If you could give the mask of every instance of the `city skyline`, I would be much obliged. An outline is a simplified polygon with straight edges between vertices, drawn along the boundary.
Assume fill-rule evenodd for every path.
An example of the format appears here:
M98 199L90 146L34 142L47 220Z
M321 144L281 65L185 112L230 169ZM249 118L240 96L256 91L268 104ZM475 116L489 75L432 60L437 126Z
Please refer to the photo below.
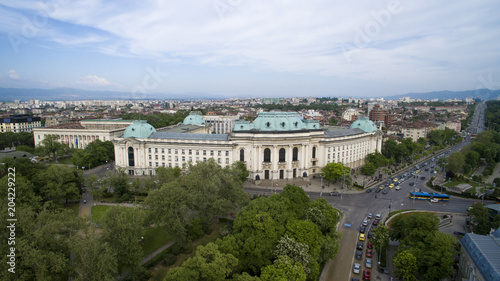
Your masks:
M374 3L351 2L338 4L327 1L292 3L281 1L258 2L229 0L168 2L158 1L125 4L99 0L74 2L53 0L45 3L26 1L0 3L2 62L0 69L0 88L40 88L45 89L65 87L87 90L105 90L129 93L132 98L144 98L158 93L197 94L224 98L235 97L350 96L361 97L386 96L447 90L458 91L484 88L496 91L500 88L499 53L497 49L500 37L499 20L494 14L500 4L494 1L463 3L452 2L426 3L422 1L378 1Z

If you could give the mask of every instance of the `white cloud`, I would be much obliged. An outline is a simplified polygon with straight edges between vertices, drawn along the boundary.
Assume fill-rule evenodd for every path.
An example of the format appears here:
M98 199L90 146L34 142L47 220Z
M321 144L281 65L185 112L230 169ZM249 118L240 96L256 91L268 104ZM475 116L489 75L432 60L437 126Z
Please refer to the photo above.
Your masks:
M426 80L430 83L453 83L469 80L473 88L478 73L487 72L498 73L500 36L499 21L495 11L500 10L500 3L496 0L474 1L423 1L401 0L371 1L337 1L323 0L301 1L275 0L262 1L240 0L199 0L169 1L159 0L114 2L101 0L80 0L76 1L52 1L56 4L48 15L57 21L47 23L47 34L53 34L51 41L67 46L92 46L96 50L107 54L153 58L175 58L189 64L202 65L247 66L252 68L284 72L363 79L374 81L382 80L416 84ZM2 4L19 9L31 9L35 12L41 12L41 5L31 5L31 0L9 2ZM78 84L107 86L109 82L103 78L91 75L79 80ZM393 2L399 9L383 21L389 10Z
M99 77L95 75L88 75L79 79L75 82L77 84L89 86L108 86L113 84L105 79L106 78Z
M15 80L19 80L20 78L19 72L18 74L16 71L17 70L9 70L8 73L9 78Z

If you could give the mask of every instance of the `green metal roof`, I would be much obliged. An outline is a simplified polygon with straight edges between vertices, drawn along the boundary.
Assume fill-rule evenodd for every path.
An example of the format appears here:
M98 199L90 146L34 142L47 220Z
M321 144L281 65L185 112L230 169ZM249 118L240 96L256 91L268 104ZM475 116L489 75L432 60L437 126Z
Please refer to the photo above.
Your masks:
M192 112L184 119L183 124L186 125L204 125L205 123L205 121L202 116L195 112Z
M320 129L319 121L313 120L301 120L296 112L260 112L255 120L251 123L247 121L236 121L234 126L233 131L246 131L250 130L267 131L294 131L316 129Z
M134 138L143 139L148 138L151 134L156 133L156 129L145 121L146 120L136 120L124 130L123 138Z
M358 128L362 130L367 133L377 131L377 128L375 124L366 117L362 117L360 118L351 124L350 129L354 129Z

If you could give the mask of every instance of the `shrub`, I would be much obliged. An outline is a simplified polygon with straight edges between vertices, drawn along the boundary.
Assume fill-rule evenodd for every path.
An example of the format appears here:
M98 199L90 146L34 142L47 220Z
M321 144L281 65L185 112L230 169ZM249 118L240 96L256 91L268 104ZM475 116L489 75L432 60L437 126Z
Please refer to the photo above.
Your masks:
M164 265L169 266L175 264L175 263L177 260L177 256L173 254L166 254L163 261Z

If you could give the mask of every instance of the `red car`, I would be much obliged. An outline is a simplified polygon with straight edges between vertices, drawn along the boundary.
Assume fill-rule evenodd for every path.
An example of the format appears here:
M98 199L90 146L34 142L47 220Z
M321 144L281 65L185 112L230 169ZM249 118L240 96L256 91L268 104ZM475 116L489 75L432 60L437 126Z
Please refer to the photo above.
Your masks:
M374 248L372 247L374 246L370 243L372 242L368 242L367 244L367 248L370 249Z
M371 249L367 249L366 252L366 257L372 257L372 250Z
M362 279L364 280L368 280L369 281L370 279L370 272L369 270L365 270L363 271L363 275Z
M375 226L378 225L379 220L375 219L372 224Z

